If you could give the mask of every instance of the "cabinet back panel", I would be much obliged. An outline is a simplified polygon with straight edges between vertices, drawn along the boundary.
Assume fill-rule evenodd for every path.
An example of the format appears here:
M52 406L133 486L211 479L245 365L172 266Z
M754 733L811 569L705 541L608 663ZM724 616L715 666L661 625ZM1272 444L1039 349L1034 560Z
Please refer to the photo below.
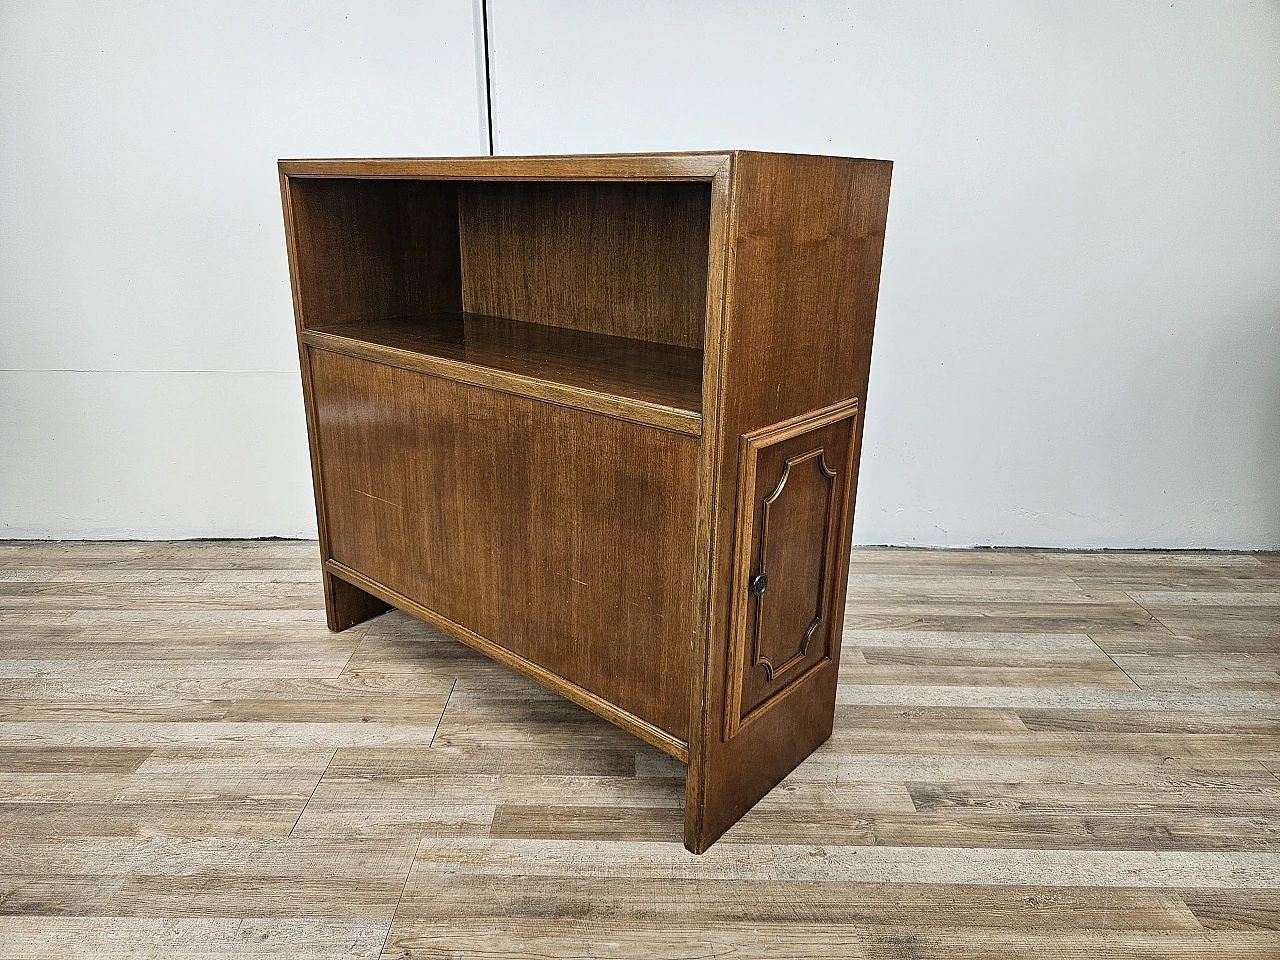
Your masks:
M297 283L304 327L308 327L462 309L456 184L436 181L317 178L291 178L290 195L297 249Z
M644 182L470 182L458 184L463 308L471 312L699 349L703 348L711 195L708 183Z
M331 557L482 636L552 671L676 736L687 738L697 458L697 440L602 416L318 350L309 349Z

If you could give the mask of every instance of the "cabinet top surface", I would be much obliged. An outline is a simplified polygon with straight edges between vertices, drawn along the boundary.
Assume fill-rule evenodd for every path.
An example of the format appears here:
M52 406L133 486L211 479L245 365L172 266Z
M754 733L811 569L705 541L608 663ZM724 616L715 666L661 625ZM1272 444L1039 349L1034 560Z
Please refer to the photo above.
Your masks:
M731 157L756 151L725 151L613 154L585 154L534 156L309 159L281 159L278 164L281 175L289 177L366 177L444 179L624 179L708 180L725 170ZM804 156L793 154L772 154L776 156ZM837 160L852 158L827 158Z

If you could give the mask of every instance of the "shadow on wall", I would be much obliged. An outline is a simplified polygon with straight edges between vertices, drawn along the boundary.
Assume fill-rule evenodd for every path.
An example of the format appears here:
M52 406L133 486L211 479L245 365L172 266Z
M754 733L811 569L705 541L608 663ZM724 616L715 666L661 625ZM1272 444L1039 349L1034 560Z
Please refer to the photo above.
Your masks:
M1275 549L1280 545L1280 302L1279 298L1268 304L1243 305L1239 308L1240 322L1223 324L1221 337L1214 337L1215 349L1207 359L1200 391L1203 396L1221 390L1241 392L1231 408L1236 413L1235 422L1224 427L1234 433L1230 447L1238 453L1240 466L1246 473L1244 480L1255 501L1255 505L1246 505L1246 512L1256 511L1260 519L1259 540Z

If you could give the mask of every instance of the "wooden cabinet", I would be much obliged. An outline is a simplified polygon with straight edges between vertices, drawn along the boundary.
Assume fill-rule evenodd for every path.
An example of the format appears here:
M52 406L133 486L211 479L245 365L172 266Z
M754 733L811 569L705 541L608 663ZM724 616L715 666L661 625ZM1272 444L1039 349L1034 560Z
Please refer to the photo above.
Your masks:
M700 853L831 733L862 420L890 178L888 162L734 151L727 153L509 158L281 161L280 172L317 505L329 627L337 631L399 606L688 763L685 844Z

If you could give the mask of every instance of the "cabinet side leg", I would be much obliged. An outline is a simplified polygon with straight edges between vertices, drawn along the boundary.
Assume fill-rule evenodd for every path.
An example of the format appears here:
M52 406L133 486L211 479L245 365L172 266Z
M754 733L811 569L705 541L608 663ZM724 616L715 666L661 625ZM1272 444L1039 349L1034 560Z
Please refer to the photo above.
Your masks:
M830 736L834 723L835 667L814 678L810 689L792 698L772 716L761 717L726 743L715 728L703 730L707 741L697 753L691 752L686 792L685 847L695 854L704 852Z
M741 437L736 508L731 515L722 503L721 531L737 520L732 546L725 535L711 589L705 652L693 697L686 804L685 846L700 854L832 735L835 712L840 645L848 571L853 486L856 481L857 402L846 401Z
M338 632L377 616L390 609L390 605L376 597L325 571L323 575L326 611L328 627L331 631Z

